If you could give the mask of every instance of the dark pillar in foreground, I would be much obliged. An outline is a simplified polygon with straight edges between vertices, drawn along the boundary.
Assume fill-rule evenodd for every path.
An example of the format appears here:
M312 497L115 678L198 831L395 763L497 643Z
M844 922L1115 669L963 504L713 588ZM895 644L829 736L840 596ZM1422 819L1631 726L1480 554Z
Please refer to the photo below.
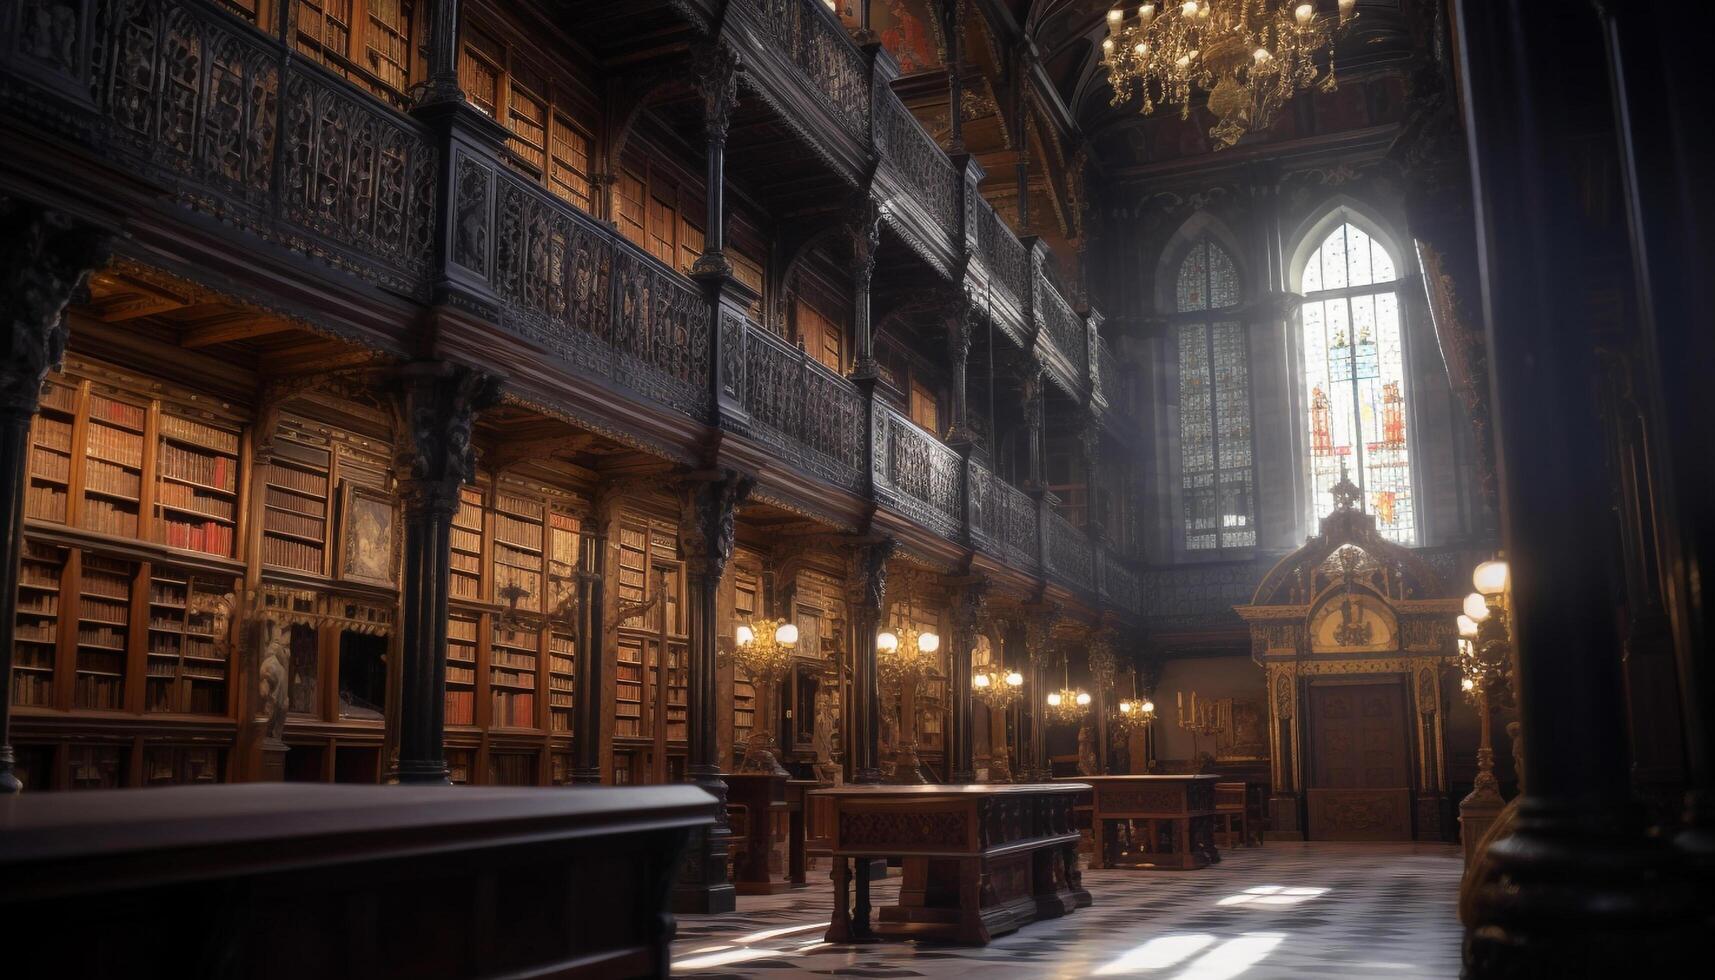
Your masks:
M473 477L471 430L478 413L498 399L498 379L468 367L440 361L419 361L400 367L392 401L395 417L395 465L404 515L404 561L402 581L402 678L399 711L399 756L396 773L399 783L450 783L444 753L445 666L450 570L450 527L459 503L459 487Z
M1596 162L1607 152L1599 124L1606 78L1595 8L1549 0L1461 0L1457 19L1484 275L1484 306L1500 467L1503 538L1512 570L1516 677L1526 771L1515 831L1487 852L1493 871L1467 895L1465 965L1468 976L1632 975L1664 972L1682 953L1693 905L1674 881L1668 846L1646 839L1630 791L1620 671L1620 635L1610 583L1609 504L1600 428L1591 394L1596 374L1592 338L1613 314L1579 277L1612 250L1613 222L1590 204L1607 182Z
M601 695L604 671L603 638L605 634L603 565L607 546L606 533L583 535L580 542L579 573L576 584L578 633L576 643L574 714L574 764L571 775L572 782L583 784L601 783ZM606 524L599 525L605 531Z
M1658 523L1667 529L1660 542L1667 605L1677 659L1689 777L1679 844L1706 877L1715 861L1715 655L1709 621L1715 570L1715 394L1709 373L1715 362L1715 331L1710 325L1715 306L1715 194L1708 175L1715 162L1715 129L1708 120L1706 42L1715 16L1704 4L1691 7L1661 0L1598 4L1607 30L1630 229L1638 283L1640 331L1646 340L1658 444Z
M728 469L695 473L681 485L680 545L685 562L690 623L687 771L690 780L716 797L715 827L694 837L674 894L673 907L676 912L707 914L731 911L735 908L735 891L726 874L726 844L730 831L725 812L727 788L717 754L716 701L717 599L720 582L732 553L737 509L751 492L752 480Z
M986 616L987 582L979 578L974 578L961 586L951 611L950 660L949 695L951 703L948 771L951 783L974 783L972 701L972 652L981 624Z
M64 353L68 334L62 311L93 269L105 260L111 240L108 234L63 214L5 198L0 201L0 314L4 319L4 357L0 359L0 545L5 551L0 556L0 794L18 793L22 787L14 772L15 759L10 737L16 608L32 418L38 407L40 390L48 372L57 367Z

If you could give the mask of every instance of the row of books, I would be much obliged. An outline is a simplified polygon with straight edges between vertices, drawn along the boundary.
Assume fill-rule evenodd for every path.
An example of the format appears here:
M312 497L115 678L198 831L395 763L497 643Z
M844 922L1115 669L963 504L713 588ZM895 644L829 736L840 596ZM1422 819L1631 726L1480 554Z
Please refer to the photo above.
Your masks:
M473 685L476 679L474 667L465 667L449 664L446 669L446 682L450 684L466 684Z
M491 667L490 679L491 685L525 688L533 688L535 684L535 679L531 674L508 668Z
M86 460L84 483L86 489L123 497L134 500L140 496L141 484L141 472L93 457Z
M159 467L162 474L176 479L188 481L226 491L234 491L237 472L236 459L223 455L215 455L168 443L160 447Z
M225 712L225 692L223 686L195 685L187 689L171 683L153 683L148 686L145 710L151 712L171 712L182 711L198 714L220 714ZM185 701L185 708L178 707L181 700ZM163 780L151 780L158 784Z
M147 410L142 407L100 396L90 398L89 413L91 418L129 427L138 430L143 428Z
M52 647L50 641L48 646L40 643L30 643L15 649L14 666L18 667L33 668L52 670L55 665L56 650Z
M480 584L478 580L467 575L453 575L450 581L450 591L452 596L456 598L473 600L480 599Z
M444 723L451 725L475 725L474 702L474 690L446 690L445 696Z
M196 679L224 680L226 675L225 668L217 664L185 662L181 664L181 674Z
M492 725L499 727L514 727L531 728L535 727L534 705L534 694L526 691L494 691Z
M326 475L309 472L276 464L270 464L266 481L271 484L314 496L326 497L328 482Z
M76 394L76 389L66 385L53 382L44 382L41 390L39 403L42 408L67 413L75 412Z
M551 691L560 692L558 691L571 692L573 689L573 678L555 674L550 676L550 687Z
M34 478L65 483L69 480L70 457L38 446L32 449L30 473Z
M550 712L550 731L557 733L568 733L572 731L571 720L572 722L570 711L554 710ZM556 785L565 782L557 776ZM560 754L556 754L557 759Z
M142 435L103 425L91 424L87 433L87 450L90 455L106 460L135 468L141 465L143 442Z
M117 675L123 673L125 664L125 655L123 651L94 649L80 646L77 657L77 670Z
M542 526L538 523L523 521L498 512L494 516L494 533L497 540L506 543L540 552L542 539Z
M263 559L265 564L316 573L322 571L322 546L265 535L263 543Z
M182 606L186 604L186 587L184 583L156 578L151 581L150 588L150 602L159 605Z
M449 619L447 626L448 638L474 644L477 639L477 621L472 618L460 618L456 617Z
M26 513L28 517L64 523L66 515L67 492L61 487L43 484L32 484L27 488L26 501Z
M450 545L455 552L463 552L473 554L479 554L481 550L481 535L479 531L470 530L454 526L450 531Z
M265 513L265 528L270 531L294 535L319 541L324 539L324 523L321 519L282 510L269 506Z
M51 705L53 697L53 675L31 671L13 671L12 690L15 704L35 706Z
M239 439L237 432L213 427L193 420L170 414L163 414L160 418L159 426L162 435L230 454L237 454Z
M81 524L87 529L98 532L134 538L137 534L138 518L136 510L110 501L91 498L84 502Z
M302 514L308 517L319 519L325 515L325 504L322 500L301 496L283 491L273 486L268 486L265 495L265 505L271 508Z
M157 501L163 505L182 509L213 518L229 521L233 519L235 511L235 501L230 498L215 495L183 483L162 482L157 488Z
M54 593L44 593L38 592L21 594L18 600L17 611L23 613L32 613L42 615L56 615L58 606L58 595Z
M496 492L495 497L495 511L503 513L536 520L541 520L543 504L539 501L505 492Z
M14 640L38 643L57 643L57 631L56 624L51 621L19 622L14 626Z
M476 651L474 643L468 645L450 641L447 651L447 658L449 662L466 663L475 663L476 657Z
M495 547L494 558L497 565L508 566L538 574L542 564L541 555L537 552L525 550L498 541Z
M536 666L536 657L535 653L529 653L495 647L491 651L491 666L504 667L533 671Z
M44 415L36 415L32 426L33 442L38 446L56 450L62 453L69 453L71 448L72 432L72 423L68 420L63 420Z
M84 675L80 674L76 679L74 691L74 702L78 708L106 709L117 710L123 707L123 686L120 678Z
M122 602L112 602L103 597L86 596L80 598L79 607L79 619L116 624L120 624L128 621L129 607Z
M115 629L111 627L80 625L78 632L78 641L80 645L85 645L101 647L124 647L126 635L124 629Z
M211 520L198 523L167 518L161 521L163 542L170 547L200 551L213 554L230 556L233 550L234 527ZM320 549L316 548L318 562Z

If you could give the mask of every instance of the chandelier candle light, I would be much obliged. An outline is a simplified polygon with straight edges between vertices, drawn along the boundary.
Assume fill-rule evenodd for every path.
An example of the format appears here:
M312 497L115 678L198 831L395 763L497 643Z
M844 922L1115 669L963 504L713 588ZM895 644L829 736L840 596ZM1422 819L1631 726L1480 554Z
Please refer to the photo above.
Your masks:
M1494 771L1494 755L1492 743L1492 715L1494 708L1512 706L1512 648L1508 616L1510 571L1505 559L1498 558L1478 564L1472 575L1476 591L1465 597L1462 614L1456 618L1458 661L1461 672L1461 690L1476 708L1481 722L1476 772L1471 793L1459 804L1463 838L1473 843L1496 817L1504 803ZM1467 860L1472 856L1472 844L1467 844Z
M1068 677L1063 666L1063 686L1060 690L1047 694L1045 715L1050 723L1071 725L1080 722L1089 709L1092 699L1090 694L1080 689L1071 688Z
M896 633L889 629L879 632L876 639L877 671L882 684L898 693L900 710L900 725L894 759L892 783L926 783L916 751L916 725L909 723L904 711L906 691L915 692L923 680L934 668L941 638L932 631L919 631L907 625Z
M992 711L1004 710L1019 699L1024 681L1023 675L1019 672L995 665L973 672L972 683L973 695Z
M799 638L798 628L792 623L770 618L737 627L732 662L750 678L762 702L758 722L753 725L739 771L786 775L775 754L771 712L773 686L790 670Z
M1164 105L1178 107L1181 119L1188 118L1194 91L1208 92L1208 106L1217 120L1210 133L1217 150L1233 145L1246 133L1266 130L1279 110L1298 92L1316 85L1324 92L1335 89L1333 44L1355 17L1356 0L1337 0L1335 15L1320 12L1316 3L1305 0L1185 0L1181 2L1143 2L1131 15L1124 6L1107 11L1107 36L1102 42L1102 58L1114 92L1111 102L1116 108L1134 96L1140 97L1145 115ZM1317 58L1326 57L1327 71L1319 70Z
M1117 713L1110 721L1110 727L1122 736L1126 736L1137 730L1146 729L1155 719L1155 706L1152 700L1138 698L1136 687L1136 673L1135 668L1132 672L1132 697L1120 700L1116 706Z

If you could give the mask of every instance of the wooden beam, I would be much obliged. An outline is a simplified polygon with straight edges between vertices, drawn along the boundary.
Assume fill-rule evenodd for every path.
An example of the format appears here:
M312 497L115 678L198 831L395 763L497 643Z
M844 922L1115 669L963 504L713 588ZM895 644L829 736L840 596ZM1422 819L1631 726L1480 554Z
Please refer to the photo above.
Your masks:
M275 318L242 312L211 318L197 323L181 332L179 340L180 346L189 349L197 349L222 343L249 339L294 329L294 324Z

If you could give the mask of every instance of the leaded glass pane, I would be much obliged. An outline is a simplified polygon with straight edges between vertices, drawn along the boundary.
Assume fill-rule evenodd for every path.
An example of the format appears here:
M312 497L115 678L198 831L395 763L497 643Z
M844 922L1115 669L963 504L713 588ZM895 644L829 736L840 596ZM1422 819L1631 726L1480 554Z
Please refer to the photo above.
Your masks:
M1176 312L1189 312L1208 308L1208 269L1206 243L1201 241L1192 246L1182 263L1178 274L1176 292Z
M1210 240L1206 245L1208 254L1209 276L1209 296L1208 309L1222 309L1238 305L1240 301L1238 278L1234 264L1229 253Z
M1344 472L1361 490L1363 507L1376 518L1379 532L1398 543L1415 544L1416 531L1409 453L1402 342L1397 294L1390 290L1306 302L1301 309L1311 521L1313 527L1332 505L1330 491ZM1352 224L1344 224L1325 240L1304 271L1305 293L1391 283L1396 272L1386 249Z

